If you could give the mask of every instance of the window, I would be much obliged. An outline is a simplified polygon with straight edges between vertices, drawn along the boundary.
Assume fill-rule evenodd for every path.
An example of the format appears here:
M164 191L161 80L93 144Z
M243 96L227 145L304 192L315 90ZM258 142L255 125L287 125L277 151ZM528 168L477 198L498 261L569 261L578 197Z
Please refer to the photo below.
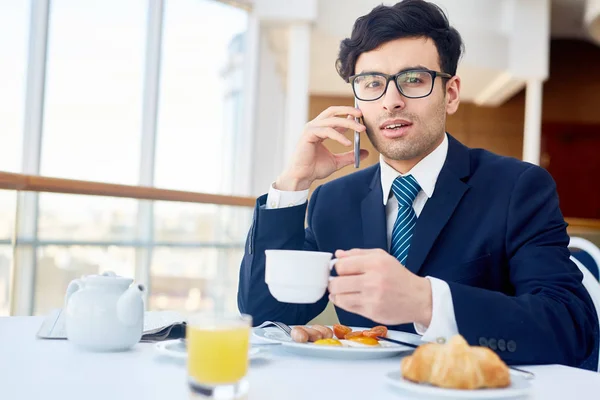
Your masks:
M224 307L231 312L237 310L237 289L238 279L237 275L243 252L243 248L168 248L162 247L154 250L151 272L151 295L149 299L149 308L153 310L179 310L187 312L197 311L205 307L211 307L213 302L222 299Z
M155 176L155 186L163 188L225 194L235 193L234 177L225 172L233 170L239 146L235 135L240 135L243 92L243 44L247 21L247 12L212 0L180 0L165 2L164 28ZM237 275L243 251L243 245L253 210L207 205L155 202L155 239L159 245L153 252L151 271L151 294L148 305L152 309L174 309L193 311L205 306L219 293L228 309L236 310ZM238 227L238 223L244 225L243 234ZM237 222L229 226L234 216Z
M110 270L120 275L134 277L137 267L150 272L149 309L195 310L217 292L230 310L236 309L237 276L245 239L253 209L155 201L152 219L139 226L150 226L153 232L138 232L139 200L66 194L41 193L36 204L30 203L19 209L38 219L26 227L18 248L19 267L34 277L33 284L19 282L24 289L16 294L27 298L16 302L17 312L42 315L63 305L66 288L73 279ZM40 175L133 185L139 184L148 3L144 0L106 0L101 2L88 0L51 0L50 5ZM247 21L247 12L214 0L166 0L165 5L157 135L155 186L203 192L235 193L233 169L242 150L239 139L242 131L244 33ZM8 62L0 63L0 130L3 134L0 149L0 170L20 171L30 4L26 1L12 2L0 2L0 37L11 37L10 41L0 41L0 54L8 54ZM17 192L0 190L0 315L7 314L13 249L11 245L17 205Z
M148 305L152 309L174 309L193 311L205 306L218 294L224 298L225 306L232 310L237 309L237 289L239 268L243 253L246 236L251 222L253 209L249 208L166 202L155 202L155 231L154 235L157 246L153 251L151 271L151 294Z
M20 172L21 168L21 161L25 97L27 66L28 32L30 8L29 1L0 1L0 52L1 56L0 69L0 130L1 134L0 155L0 171Z
M218 206L214 205L197 204L170 202L155 202L154 236L156 241L187 242L198 242L202 241L209 242L214 242L216 238L218 225Z
M235 121L241 109L234 109L226 107L237 75L226 69L232 65L241 68L241 62L233 63L232 58L240 55L231 45L242 40L240 36L247 28L247 12L212 0L179 0L165 2L162 70L159 106L155 185L161 187L215 193L228 186L223 184L223 160L233 149L226 147L224 137L230 128L238 125Z
M144 61L146 30L147 0L107 0L94 2L77 0L52 0L50 12L44 127L42 152L41 173L48 176L130 184L137 184L140 152Z
M50 241L54 240L65 241L131 241L135 239L135 231L138 200L133 199L47 193L41 193L39 197L38 236L40 240Z
M110 246L105 247L87 246L41 246L37 252L37 267L35 287L35 298L34 315L45 315L53 309L62 307L67 286L73 280L85 275L102 273L106 271L112 271L119 275L134 278L135 254L134 248Z
M14 227L16 212L17 192L6 190L0 190L0 241L10 241L13 236Z
M9 295L11 275L10 273L13 256L12 247L8 245L0 245L0 316L5 316L9 315L9 306L10 302Z

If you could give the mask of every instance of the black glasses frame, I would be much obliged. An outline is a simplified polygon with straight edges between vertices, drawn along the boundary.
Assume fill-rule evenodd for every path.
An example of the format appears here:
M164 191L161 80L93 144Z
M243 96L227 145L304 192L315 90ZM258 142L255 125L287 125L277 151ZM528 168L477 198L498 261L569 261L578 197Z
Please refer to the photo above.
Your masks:
M437 71L422 69L415 69L411 70L405 70L393 75L390 75L382 73L363 73L354 75L349 77L348 81L351 85L355 96L358 100L365 101L376 101L386 94L390 81L394 80L397 89L404 97L413 99L418 98L423 98L429 96L432 92L436 77L439 77L443 79L449 79L453 77L453 75ZM432 81L430 89L427 94L420 96L409 96L404 93L398 81L398 77L412 72L424 72L430 74L432 78ZM359 97L356 92L354 81L358 78L364 76L382 76L386 81L384 90L380 96L376 98L367 100Z

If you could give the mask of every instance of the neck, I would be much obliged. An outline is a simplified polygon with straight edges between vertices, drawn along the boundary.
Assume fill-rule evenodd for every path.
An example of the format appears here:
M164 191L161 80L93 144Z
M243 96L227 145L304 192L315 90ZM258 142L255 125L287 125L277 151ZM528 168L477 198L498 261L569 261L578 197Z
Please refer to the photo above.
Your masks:
M390 159L384 156L383 157L384 161L398 172L401 174L405 174L409 171L422 160L430 154L443 142L445 133L427 151L420 155L412 159L408 160L398 160Z

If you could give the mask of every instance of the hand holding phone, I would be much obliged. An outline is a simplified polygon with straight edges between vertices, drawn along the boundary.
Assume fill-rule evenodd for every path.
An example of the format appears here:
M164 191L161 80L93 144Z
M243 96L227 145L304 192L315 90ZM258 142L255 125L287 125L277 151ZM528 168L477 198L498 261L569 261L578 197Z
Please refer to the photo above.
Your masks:
M359 148L360 132L365 131L365 126L353 119L361 117L361 111L351 106L330 106L311 121L306 124L294 152L291 156L288 165L276 179L275 188L286 191L297 191L309 189L314 181L327 178L335 172L354 163L353 150L339 154L335 154L323 147L322 143L328 139L337 142L346 148L353 146L352 138L346 136L348 130L357 131L356 143L357 147L356 155L359 162L361 153L363 157L367 155L367 151Z

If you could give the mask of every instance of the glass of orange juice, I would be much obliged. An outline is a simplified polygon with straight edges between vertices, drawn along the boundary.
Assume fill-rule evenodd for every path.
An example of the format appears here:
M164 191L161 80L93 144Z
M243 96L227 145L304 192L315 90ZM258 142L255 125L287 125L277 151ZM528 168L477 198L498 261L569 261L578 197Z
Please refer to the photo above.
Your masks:
M189 385L192 392L203 398L236 399L245 398L249 387L246 378L249 362L250 338L252 322L251 316L247 315L208 312L194 315L187 320L186 337L188 356L187 364Z

